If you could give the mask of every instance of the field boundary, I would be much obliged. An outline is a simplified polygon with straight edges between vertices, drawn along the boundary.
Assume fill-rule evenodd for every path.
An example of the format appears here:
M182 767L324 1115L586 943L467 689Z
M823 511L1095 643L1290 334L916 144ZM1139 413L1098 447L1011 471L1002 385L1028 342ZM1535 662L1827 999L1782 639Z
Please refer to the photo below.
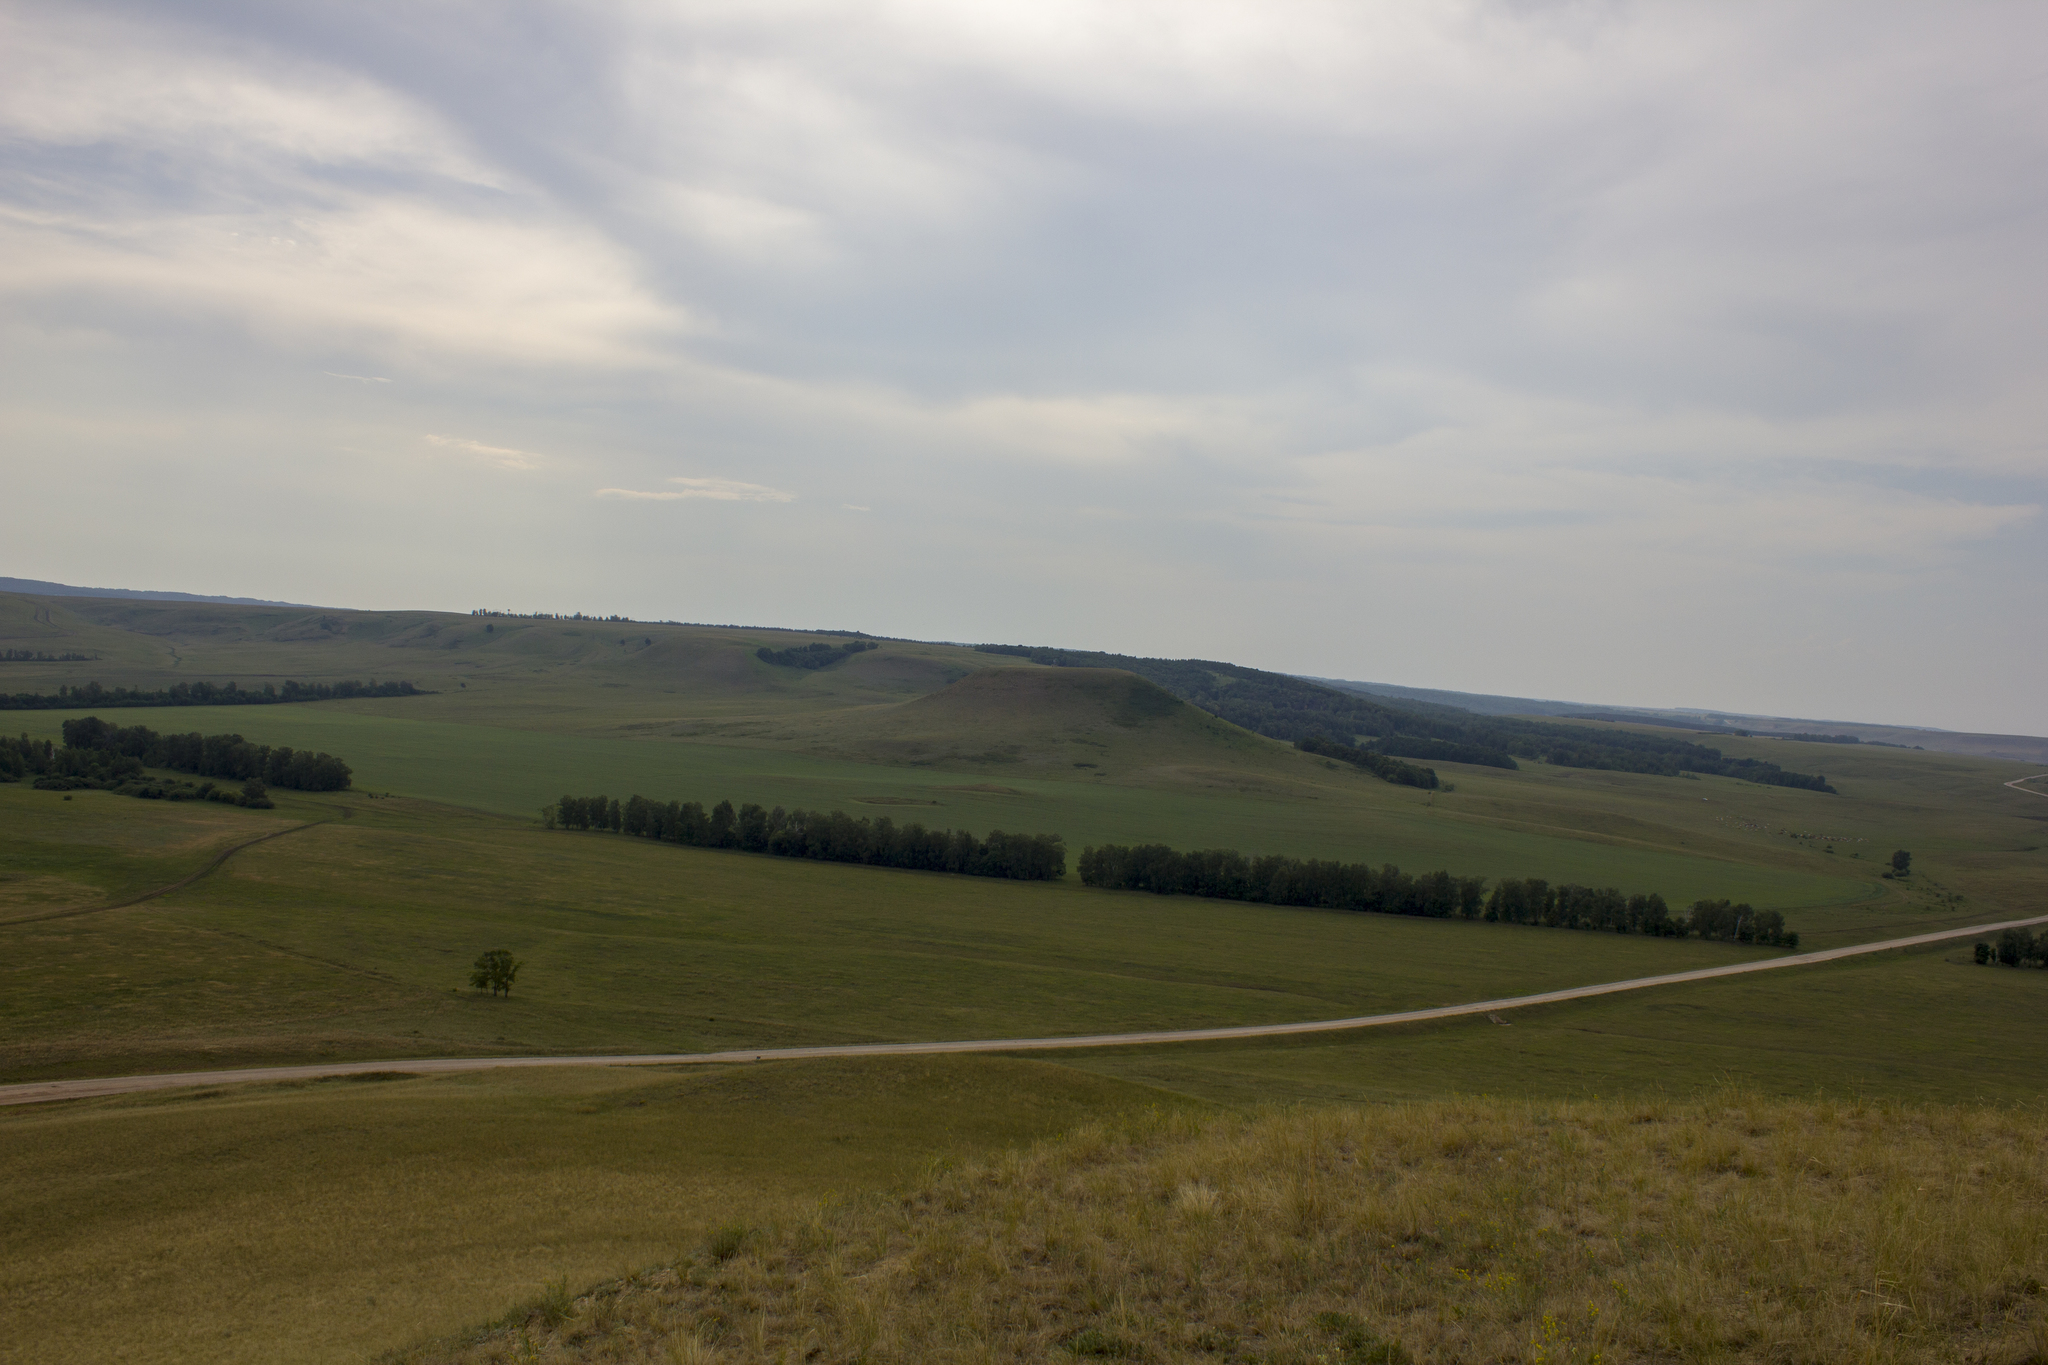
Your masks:
M22 1083L0 1087L0 1106L37 1103L213 1085L310 1080L369 1073L442 1074L512 1068L579 1066L717 1065L822 1058L1051 1051L1266 1038L1427 1022L1596 997L1656 987L1828 962L1880 952L1905 949L2048 923L2047 914L1748 962L1463 1004L1338 1019L1280 1024L1057 1037L831 1045L769 1049L740 1049L706 1053L399 1059Z

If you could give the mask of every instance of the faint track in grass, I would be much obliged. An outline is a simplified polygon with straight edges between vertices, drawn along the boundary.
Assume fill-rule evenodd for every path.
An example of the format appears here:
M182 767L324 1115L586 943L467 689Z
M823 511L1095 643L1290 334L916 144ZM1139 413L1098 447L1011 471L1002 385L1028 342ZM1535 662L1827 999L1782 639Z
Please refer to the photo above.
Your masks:
M267 833L230 846L221 851L202 868L176 882L115 902L93 906L79 907L33 915L0 920L0 928L79 916L126 908L172 893L209 876L235 854L267 841L333 822L329 820L315 820ZM341 807L343 820L352 818L354 811Z
M235 1083L300 1081L371 1073L440 1074L510 1068L624 1065L701 1065L826 1058L1006 1052L1032 1052L1268 1038L1435 1021L1751 973L1824 963L1861 955L1917 947L2019 927L2048 924L2048 914L1723 966L1557 990L1510 998L1341 1019L1281 1024L1058 1037L837 1045L674 1054L398 1059L25 1083L0 1087L0 1106Z

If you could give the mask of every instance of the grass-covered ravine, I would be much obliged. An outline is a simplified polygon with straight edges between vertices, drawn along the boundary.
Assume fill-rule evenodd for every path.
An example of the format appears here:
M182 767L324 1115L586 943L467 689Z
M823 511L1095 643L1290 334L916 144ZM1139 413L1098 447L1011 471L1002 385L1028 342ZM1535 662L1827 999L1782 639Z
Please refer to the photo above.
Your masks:
M507 1365L511 1362L1066 1361L1091 1358L1274 1365L1686 1361L2022 1362L2048 1358L2048 1152L2039 1111L1771 1101L1720 1093L1692 1102L1507 1102L1462 1098L1399 1106L1300 1109L1248 1117L1177 1112L1086 1126L1066 1137L946 1170L892 1195L821 1202L764 1225L710 1228L685 1255L579 1295L559 1287L480 1331L385 1357L405 1365Z

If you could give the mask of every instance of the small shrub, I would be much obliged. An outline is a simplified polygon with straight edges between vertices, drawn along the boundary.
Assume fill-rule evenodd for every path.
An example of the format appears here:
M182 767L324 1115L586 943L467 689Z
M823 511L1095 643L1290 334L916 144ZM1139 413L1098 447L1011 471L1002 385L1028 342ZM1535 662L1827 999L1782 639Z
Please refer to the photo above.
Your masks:
M547 1283L539 1297L534 1301L530 1316L537 1317L545 1328L551 1329L558 1327L572 1316L575 1296L570 1290L566 1277Z
M1118 1358L1136 1358L1143 1353L1139 1344L1126 1338L1092 1327L1081 1331L1067 1341L1066 1348L1073 1355Z
M749 1235L749 1229L742 1225L729 1225L714 1232L707 1245L707 1254L714 1263L723 1263L729 1261L739 1252Z
M1412 1357L1398 1342L1379 1337L1355 1317L1341 1312L1326 1311L1316 1314L1312 1321L1317 1330L1336 1339L1339 1353L1336 1359L1344 1365L1412 1365Z

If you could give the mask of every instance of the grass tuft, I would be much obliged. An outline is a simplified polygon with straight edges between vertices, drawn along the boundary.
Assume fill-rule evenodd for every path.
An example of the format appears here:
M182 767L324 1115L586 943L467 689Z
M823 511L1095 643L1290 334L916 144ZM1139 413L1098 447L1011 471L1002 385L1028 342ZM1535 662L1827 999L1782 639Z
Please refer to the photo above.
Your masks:
M737 1224L723 1227L714 1232L707 1243L706 1253L713 1263L722 1264L731 1260L739 1253L750 1234L750 1228Z
M1137 1342L1097 1327L1088 1327L1073 1335L1065 1344L1065 1349L1076 1356L1107 1358L1135 1359L1143 1356L1143 1349Z

